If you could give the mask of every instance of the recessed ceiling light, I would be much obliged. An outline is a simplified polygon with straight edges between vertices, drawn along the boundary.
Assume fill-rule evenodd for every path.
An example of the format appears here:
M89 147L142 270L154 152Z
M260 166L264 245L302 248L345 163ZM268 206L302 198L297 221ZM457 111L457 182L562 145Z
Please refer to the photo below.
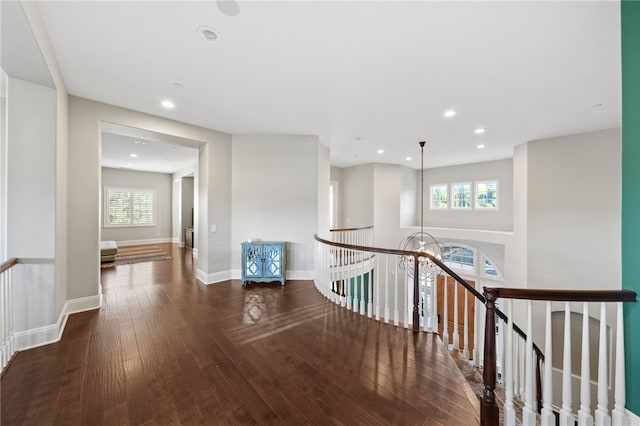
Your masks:
M141 144L143 145L147 143L144 141L134 140L134 144Z
M456 115L456 111L452 110L449 110L444 113L444 117L449 118L450 118Z
M164 100L161 102L161 106L167 109L172 109L176 106L175 105L172 101L168 100Z
M201 26L199 27L198 27L197 31L201 38L206 41L212 42L218 39L218 35L216 31L212 28L207 26Z
M406 157L406 161L411 161L412 159L412 157Z
M479 144L478 146L477 144L477 149L484 149L486 146L483 144Z
M240 11L239 6L237 2L233 0L217 0L216 4L221 13L230 17L235 17L239 15Z
M129 155L131 158L137 158L138 156L137 154L133 153Z
M481 134L485 133L486 130L483 128L479 128L474 131L475 134Z
M384 152L384 150L382 149L378 149L377 152L379 154L383 154Z

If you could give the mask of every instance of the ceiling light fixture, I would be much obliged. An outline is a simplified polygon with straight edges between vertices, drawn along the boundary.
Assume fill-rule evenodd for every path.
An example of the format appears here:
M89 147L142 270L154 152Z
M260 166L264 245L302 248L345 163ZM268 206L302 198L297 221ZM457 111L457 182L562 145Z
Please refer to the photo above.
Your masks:
M444 113L444 117L449 118L450 118L456 115L456 111L452 110L449 110Z
M172 101L168 100L164 100L161 102L161 106L167 109L171 109L175 108L175 105Z
M138 156L137 154L133 153L129 155L131 158L137 158Z
M483 144L479 144L478 146L477 144L477 149L484 149L486 146Z
M486 130L483 128L478 128L473 132L476 134L481 134L485 133Z
M212 28L207 26L201 26L197 28L197 32L202 39L209 42L212 42L218 39L218 35L216 31Z
M384 152L384 150L382 149L378 149L377 152L379 154L383 154Z
M147 143L144 141L134 140L134 144L141 144L143 145Z
M406 157L406 161L411 161L412 159L412 157Z

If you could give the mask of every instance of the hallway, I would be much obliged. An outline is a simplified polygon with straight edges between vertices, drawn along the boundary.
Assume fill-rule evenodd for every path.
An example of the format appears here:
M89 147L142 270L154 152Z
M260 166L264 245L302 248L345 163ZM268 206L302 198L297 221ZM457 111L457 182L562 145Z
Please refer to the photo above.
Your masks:
M237 280L205 286L195 281L190 251L166 244L174 259L102 269L103 308L70 316L61 342L19 353L1 380L1 425L77 425L254 424L309 425L332 424L363 425L478 425L479 405L437 337L382 324L339 307L323 298L310 281L289 281L285 287L275 284L249 284L245 290Z

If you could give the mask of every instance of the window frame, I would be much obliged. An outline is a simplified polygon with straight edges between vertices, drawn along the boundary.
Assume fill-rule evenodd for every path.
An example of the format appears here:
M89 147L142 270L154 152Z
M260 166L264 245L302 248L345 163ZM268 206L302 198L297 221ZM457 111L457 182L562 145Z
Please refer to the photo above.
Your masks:
M113 228L136 227L149 227L158 225L158 204L157 189L151 188L141 188L112 186L104 186L103 195L103 228ZM111 224L109 218L109 209L108 196L110 191L115 191L128 192L132 194L136 192L143 192L150 193L152 198L151 203L151 223L142 223L144 224L133 223L133 196L130 197L130 203L131 213L130 222L125 224Z
M474 200L474 208L478 210L487 211L498 211L500 207L500 186L499 179L487 179L489 180L475 181L474 184L474 192L473 196ZM484 207L479 205L479 193L478 186L482 184L489 184L491 183L495 183L495 188L496 198L495 196L496 206L494 207Z
M468 181L466 182L456 182L451 184L451 209L456 210L473 210L473 190L474 186L472 182ZM455 204L456 199L455 198L455 186L468 185L469 187L469 205L466 207L456 207Z
M339 198L339 182L331 179L329 187L329 211L330 229L335 229L338 225Z
M482 279L488 279L500 281L504 281L502 275L500 271L496 266L495 262L488 256L482 252L481 259L481 264L479 268L479 274ZM486 274L486 262L489 262L493 267L496 272L496 275Z
M442 253L442 262L446 265L451 269L455 271L459 271L461 274L469 276L478 276L477 272L478 270L478 262L479 258L477 249L471 246L465 244L449 242L442 245L443 252ZM456 266L449 260L445 261L445 256L444 249L449 247L454 248L459 248L464 250L468 250L472 253L473 265L470 269L466 269L460 268ZM456 262L460 265L462 265L465 263L460 262Z
M430 210L445 210L449 209L449 183L443 183L441 184L431 184L429 194L429 206ZM442 206L434 206L433 191L435 187L444 187L445 189L444 193L446 197L446 205Z

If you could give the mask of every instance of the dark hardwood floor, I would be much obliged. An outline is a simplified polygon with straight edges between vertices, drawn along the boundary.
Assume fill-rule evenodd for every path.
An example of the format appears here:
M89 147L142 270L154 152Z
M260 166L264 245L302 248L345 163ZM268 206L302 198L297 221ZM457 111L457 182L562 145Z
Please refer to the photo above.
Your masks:
M167 245L174 259L102 269L103 308L70 316L61 342L19 353L1 380L1 425L178 425L269 424L292 425L478 425L479 405L436 335L412 332L362 317L339 307L320 296L311 281L290 281L283 287L278 284L249 284L245 290L237 280L206 286L195 281L190 251Z

